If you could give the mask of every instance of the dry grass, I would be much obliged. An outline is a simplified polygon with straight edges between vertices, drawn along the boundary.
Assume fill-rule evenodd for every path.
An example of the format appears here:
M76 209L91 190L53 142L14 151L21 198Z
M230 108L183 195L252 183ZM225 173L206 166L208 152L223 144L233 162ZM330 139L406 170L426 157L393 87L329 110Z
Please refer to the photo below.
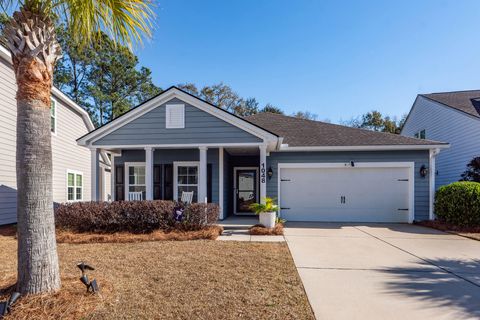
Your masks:
M205 239L208 240L216 240L222 233L224 229L220 226L213 226L197 231L174 231L166 232L159 230L150 233L142 234L135 234L126 232L112 233L77 233L66 230L56 230L56 238L58 243L73 243L77 244L94 243L128 243L150 241L159 241L172 240L181 241Z
M431 221L425 221L417 222L417 224L424 226L447 232L461 236L480 241L480 227L460 227L453 225L441 222L437 220L433 220Z
M250 235L282 235L284 234L283 225L282 223L276 223L275 227L273 228L267 228L260 224L255 225L249 228L249 231Z
M37 314L43 319L53 318L60 319L88 319L314 319L300 280L285 243L227 242L199 240L195 241L168 241L125 243L58 244L61 272L64 279L64 287L58 295L26 298L19 301L13 317L26 315L27 309L33 310L28 319L34 319ZM12 285L16 269L16 239L0 232L0 259L2 266L0 277L0 290ZM99 279L100 286L108 288L102 297L86 296L83 292L84 286L77 280L80 274L75 264L82 259L97 268L91 275ZM69 306L62 302L62 295L71 296L64 299L70 301ZM64 307L51 308L56 305Z

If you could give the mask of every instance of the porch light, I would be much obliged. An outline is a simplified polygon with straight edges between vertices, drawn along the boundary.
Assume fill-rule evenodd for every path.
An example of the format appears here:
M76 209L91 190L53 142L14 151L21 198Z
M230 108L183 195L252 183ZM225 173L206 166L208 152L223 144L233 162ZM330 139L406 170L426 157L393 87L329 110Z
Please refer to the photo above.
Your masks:
M267 172L267 173L269 180L272 178L273 174L272 166L271 168L270 166Z
M422 165L419 172L422 178L423 176L423 178L426 177L428 175L429 169L424 165Z

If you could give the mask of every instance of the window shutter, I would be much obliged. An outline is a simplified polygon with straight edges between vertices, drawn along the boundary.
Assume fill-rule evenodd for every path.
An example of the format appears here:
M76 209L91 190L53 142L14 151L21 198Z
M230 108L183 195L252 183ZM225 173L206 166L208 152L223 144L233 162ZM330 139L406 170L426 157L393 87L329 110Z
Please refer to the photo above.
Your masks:
M173 200L173 189L174 185L173 180L174 177L173 172L173 164L165 164L164 167L164 200Z
M153 169L154 169L153 176L153 192L154 190L153 198L154 200L158 200L162 199L162 166L160 165L155 165Z
M115 166L115 200L118 201L123 201L124 199L125 192L124 179L124 166L122 165L117 165L119 166Z
M212 164L207 164L207 202L211 203L212 201Z
M182 104L178 104L172 105L174 104L170 105L166 105L166 128L169 129L179 128L183 128L186 126L184 125L185 119L185 106Z

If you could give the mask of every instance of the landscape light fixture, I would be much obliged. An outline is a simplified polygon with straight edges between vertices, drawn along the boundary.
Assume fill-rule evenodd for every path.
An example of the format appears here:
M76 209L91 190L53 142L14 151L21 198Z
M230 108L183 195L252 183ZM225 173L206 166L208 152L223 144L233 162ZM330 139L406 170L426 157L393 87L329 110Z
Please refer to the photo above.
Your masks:
M271 179L273 175L273 171L272 167L269 167L268 171L267 172L267 173L269 180Z
M353 160L351 161L350 162L351 167L355 167L355 164Z
M18 292L13 292L9 299L7 301L3 302L0 303L0 319L3 319L5 315L7 315L8 312L10 312L13 305L20 297L22 295Z
M99 287L95 278L91 281L89 281L89 279L86 273L87 270L93 271L95 269L89 265L83 262L77 263L77 267L81 270L82 274L81 278L80 276L80 281L86 286L87 290L87 292L97 293L99 291Z

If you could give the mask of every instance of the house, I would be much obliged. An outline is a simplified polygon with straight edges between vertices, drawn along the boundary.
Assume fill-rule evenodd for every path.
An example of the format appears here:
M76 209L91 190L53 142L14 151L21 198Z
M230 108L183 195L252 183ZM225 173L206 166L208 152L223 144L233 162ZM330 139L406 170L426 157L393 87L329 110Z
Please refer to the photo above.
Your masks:
M480 156L480 90L447 92L417 95L401 133L403 136L415 137L449 142L451 146L436 157L436 188L460 180L462 174L466 169L467 164L475 157Z
M446 143L370 131L268 113L262 113L245 118L238 117L172 86L167 90L112 121L78 139L78 145L90 148L92 155L92 164L96 163L101 151L112 153L112 194L115 200L129 200L140 194L143 199L179 199L183 192L194 191L194 201L219 203L221 219L234 215L251 214L248 206L266 196L277 198L281 208L280 215L290 221L343 221L408 222L432 218L434 175L429 171L439 150L449 147ZM99 165L92 167L92 199L99 199Z
M52 87L52 112L51 117L53 176L53 198L56 203L61 203L71 201L90 201L91 162L90 151L76 144L76 139L94 129L93 125L86 111L79 106L57 89ZM0 45L0 115L0 135L1 139L0 148L0 225L16 222L16 198L17 194L16 183L16 104L15 96L17 88L11 62L11 57L8 50ZM100 178L109 183L109 159L104 152L99 163L101 173ZM110 192L110 187L105 185L106 189L101 191L100 199L108 199Z

